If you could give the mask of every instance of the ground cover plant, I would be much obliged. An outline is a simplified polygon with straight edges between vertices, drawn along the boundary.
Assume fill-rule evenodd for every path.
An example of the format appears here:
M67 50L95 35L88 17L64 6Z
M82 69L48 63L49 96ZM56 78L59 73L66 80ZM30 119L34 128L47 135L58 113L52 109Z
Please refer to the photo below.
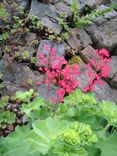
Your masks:
M84 93L78 89L72 93L68 96L64 98L64 104L60 103L58 109L57 107L56 111L53 105L45 101L38 96L32 102L23 104L22 106L22 110L25 114L25 116L29 122L26 126L16 127L16 130L10 134L5 138L1 138L0 141L1 152L1 156L13 156L17 154L19 156L23 155L28 156L37 155L44 156L64 156L76 156L74 155L83 156L116 156L117 137L116 133L117 121L117 108L116 104L106 101L101 103L97 102L93 94L91 93ZM46 116L44 115L46 110Z

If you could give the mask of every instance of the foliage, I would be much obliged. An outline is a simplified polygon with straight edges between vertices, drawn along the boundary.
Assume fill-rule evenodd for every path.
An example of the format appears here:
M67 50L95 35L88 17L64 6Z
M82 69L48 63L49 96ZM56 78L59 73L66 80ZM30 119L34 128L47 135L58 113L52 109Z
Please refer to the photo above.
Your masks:
M68 62L70 65L75 64L81 64L82 62L82 60L80 56L74 55L73 55L71 59L70 58Z
M2 128L6 128L7 125L10 124L14 123L15 121L16 116L15 113L11 112L7 110L4 110L4 109L8 102L9 98L10 97L5 96L1 98L0 101L0 130Z
M83 15L81 15L80 10L80 8L77 0L73 0L72 4L71 5L71 9L73 13L73 21L76 27L77 26L79 28L81 28L88 25L92 23L92 21L93 21L98 17L107 13L113 11L113 10L116 6L116 4L115 4L108 8L101 10L97 9L93 11L89 14Z
M38 85L45 83L48 87L48 89L51 84L53 84L60 87L59 88L56 92L58 97L57 101L53 96L51 99L51 101L55 103L59 102L63 102L63 98L66 93L70 93L74 91L74 89L78 87L79 86L78 82L78 78L80 75L80 70L82 66L79 65L78 62L80 59L77 57L73 56L73 60L77 61L73 64L72 65L68 62L67 62L63 56L57 56L57 52L56 48L50 48L50 46L49 45L45 45L44 48L46 50L47 54L45 56L40 49L37 60L40 63L38 64L42 67L39 67L39 71L44 73L45 74L45 78L40 82L37 82ZM89 77L89 81L88 85L83 88L83 91L91 91L94 89L94 85L97 84L102 83L101 78L107 78L108 75L110 70L109 64L110 60L110 56L108 51L106 49L103 49L99 50L95 50L96 54L100 57L99 58L102 62L102 64L98 64L92 59L90 59L90 63L86 65L87 70L86 71L87 76ZM91 65L95 67L97 71L101 72L100 73L99 76L92 68Z
M0 100L0 109L2 109L7 105L9 98L8 96L3 96Z
M0 41L6 40L10 38L10 33L8 31L3 33L0 35Z
M62 120L61 121L57 119L48 118L45 120L37 121L32 124L33 128L32 130L28 130L28 128L24 127L20 128L18 127L14 133L10 134L7 138L1 139L0 143L1 149L1 156L8 155L8 154L14 156L17 152L21 154L25 153L26 156L30 156L31 154L35 155L35 152L41 155L54 155L62 156L68 154L66 155L71 155L75 156L75 154L79 154L79 156L87 155L85 154L87 153L85 150L85 144L89 145L94 144L97 140L96 136L93 133L90 127L90 126L80 123L76 122L72 123ZM17 136L18 133L18 138ZM9 145L10 142L10 147ZM20 146L21 148L18 147ZM14 149L15 146L15 151Z
M33 88L32 90L31 88L30 90L25 92L17 91L15 96L12 98L15 100L19 100L25 102L29 102L32 97L32 96L34 92Z
M8 124L13 124L15 121L16 116L15 113L8 111L1 111L0 109L0 130L2 128L6 128Z
M5 7L1 4L0 5L0 17L4 17L3 18L7 16L8 14Z
M116 131L117 123L116 115L117 111L117 106L113 103L106 101L100 103L95 100L94 94L90 92L88 93L84 93L78 89L72 93L64 99L64 103L59 104L59 107L53 113L53 109L49 106L51 105L47 105L47 102L37 96L31 103L26 104L22 106L22 110L27 116L29 121L31 121L29 125L21 127L17 127L15 132L11 133L10 135L5 138L0 139L1 152L1 156L8 156L12 155L13 156L17 154L15 153L21 154L27 156L37 155L41 156L45 155L46 156L77 156L75 155L82 156L111 156L109 155L115 156L117 147L117 135ZM46 116L43 112L41 108L46 107ZM30 129L30 125L32 125Z
M29 27L35 29L41 29L42 31L43 27L43 22L38 19L39 18L33 15L30 15L27 20L27 21L31 22L30 23Z
M45 100L39 97L36 97L33 101L28 104L24 103L23 102L22 108L22 112L26 113L25 114L27 119L30 120L32 121L30 122L34 121L40 117L40 119L42 119L49 116L50 113L49 112L50 108L49 110L49 104L44 101Z

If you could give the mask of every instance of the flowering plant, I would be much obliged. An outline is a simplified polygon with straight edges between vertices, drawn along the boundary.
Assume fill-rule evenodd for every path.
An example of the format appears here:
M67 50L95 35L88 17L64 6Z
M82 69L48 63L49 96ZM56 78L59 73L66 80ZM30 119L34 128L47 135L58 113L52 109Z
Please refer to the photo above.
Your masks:
M72 92L79 86L78 79L77 79L80 75L80 70L81 66L77 64L69 65L63 56L59 56L57 55L57 51L55 48L51 48L47 45L45 46L44 47L47 52L48 52L47 56L40 52L38 56L38 61L40 65L41 66L37 69L42 72L46 75L44 80L40 82L37 82L38 85L43 84L43 83L48 85L48 89L51 84L53 84L59 86L59 89L56 90L56 92L58 96L57 102L63 102L63 98L66 93L70 93ZM101 83L100 79L102 78L106 78L108 75L110 69L109 66L109 52L104 49L100 50L95 50L95 52L103 62L103 66L101 65L96 64L96 62L95 61L91 59L89 64L87 64L87 69L86 74L88 75L89 79L89 84L83 88L83 91L86 91L93 90L96 83ZM97 74L93 69L90 64L93 64L98 71L100 71L100 74ZM54 103L56 103L56 99L53 97L51 97L51 101ZM93 80L92 78L93 76Z

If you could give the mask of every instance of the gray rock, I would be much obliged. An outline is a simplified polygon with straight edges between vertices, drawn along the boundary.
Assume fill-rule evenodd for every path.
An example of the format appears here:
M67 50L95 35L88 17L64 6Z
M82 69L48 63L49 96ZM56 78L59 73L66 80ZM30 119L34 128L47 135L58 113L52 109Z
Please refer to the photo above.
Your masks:
M22 85L27 82L31 80L34 82L34 85L30 87L35 87L35 82L37 82L39 78L40 78L39 73L35 73L32 71L31 71L29 67L25 65L16 63L17 62L12 62L12 59L8 56L4 55L2 60L0 60L0 72L2 75L2 81L7 82L8 82L18 85Z
M54 4L60 1L58 0L49 0L50 3Z
M110 60L110 69L109 78L112 79L117 72L117 56L112 56Z
M1 47L0 50L0 60L2 57L3 53Z
M67 41L71 48L75 49L76 50L80 50L86 47L87 46L92 44L91 38L90 37L86 32L84 29L73 28L70 33L69 35L69 39L68 37Z
M50 4L46 4L40 3L36 0L33 0L31 4L31 10L30 8L29 17L30 15L34 15L36 16L43 22L44 26L48 28L53 30L55 33L59 34L61 31L61 26L57 24L57 16L54 6Z
M84 63L80 65L80 69L79 73L80 71L80 76L77 77L78 82L79 86L79 88L83 90L85 87L89 86L90 82L91 82L96 78L92 75L90 78L87 73L89 72L87 71L93 72L91 73L95 73L95 71L93 69L89 70L88 69L86 65L86 63L85 65Z
M111 57L110 66L110 71L108 77L109 81L108 79L110 85L114 88L116 88L117 90L117 56L113 56Z
M56 9L56 11L60 16L62 12L63 14L63 12L66 13L67 16L72 16L72 12L70 6L67 5L63 2L58 2L54 5Z
M45 16L46 17L42 17L41 20L43 22L44 26L53 31L54 33L59 34L60 34L60 31L61 33L62 27L58 24L56 23L58 22L53 19L49 18Z
M117 47L113 50L112 54L113 56L117 56Z
M58 97L56 91L58 88L53 85L51 85L48 87L47 85L43 84L39 86L37 90L39 93L40 97L41 97L46 100L48 101L52 100L51 99L52 96L57 102Z
M103 24L105 21L106 23L108 19L109 20L117 16L117 12L116 11L112 11L110 12L109 12L103 15L98 17L95 19L94 18L94 23L95 23L99 26ZM110 7L104 5L100 5L97 9L98 10L104 10Z
M102 81L103 84L96 84L94 87L94 92L98 101L107 101L116 102L117 104L117 90L111 88L106 82Z
M51 56L51 52L52 48L55 48L56 50L55 56L59 56L64 57L65 53L65 43L60 43L54 42L47 40L41 40L39 47L37 51L36 58L36 66L42 66L42 64L38 61L40 61L40 57L39 59L40 54L42 54L47 57L48 60L46 65L45 63L44 66L48 66L48 62ZM54 60L55 63L57 60Z
M8 45L9 49L12 49L12 54L14 50L14 55L16 55L18 58L30 59L31 59L32 56L33 58L33 52L35 51L35 47L36 35L37 34L33 33L28 32L28 33L21 34L20 38L16 41L14 43L14 40L12 44L12 41L10 45ZM28 56L25 58L24 53L26 51L28 52ZM17 52L18 52L18 56L17 56Z
M23 10L26 10L28 3L29 0L19 0L19 4L20 4Z
M99 55L96 54L93 47L91 46L87 46L86 48L79 52L80 56L81 56L82 60L85 60L83 61L91 65L94 70L98 72L98 68L97 70L96 66L97 65L99 64L99 65L103 66L106 64L100 59ZM89 61L91 60L95 60L94 61L96 65L93 64Z
M102 4L106 4L110 2L110 0L79 0L80 2L85 4L86 5L87 5L92 8L96 8L94 7L98 6Z
M23 88L11 83L12 84L8 83L1 83L0 86L0 92L2 95L3 96L14 96L17 91L28 91L24 88Z
M102 101L106 100L114 102L117 102L117 90L111 88L105 81L101 80L100 83L94 84L94 89L93 91L95 94L97 101ZM82 63L81 65L80 63L80 75L77 77L73 77L78 80L79 87L81 90L89 86L90 83L93 82L94 78L95 80L95 76L96 72L92 69L89 70L86 65L87 64ZM88 75L89 71L91 73L95 73L93 74L95 75L91 74L91 76Z
M98 49L101 48L105 48L111 52L112 52L117 45L117 25L116 27L117 23L117 17L107 22L100 26L97 26L93 24L93 25L87 28L86 29L90 35L95 44Z
M111 19L117 16L117 12L113 10L112 12L109 12L103 15L105 18ZM98 10L105 10L106 9L110 7L104 5L100 5L98 8Z

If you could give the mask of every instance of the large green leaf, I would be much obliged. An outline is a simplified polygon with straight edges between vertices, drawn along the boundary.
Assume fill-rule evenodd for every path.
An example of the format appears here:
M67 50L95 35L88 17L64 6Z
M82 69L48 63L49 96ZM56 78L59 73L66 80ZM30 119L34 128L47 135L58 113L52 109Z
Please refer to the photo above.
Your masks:
M75 91L68 96L64 98L64 102L71 105L71 106L74 105L87 105L88 104L93 106L93 105L97 104L96 100L93 94L91 93L84 93L81 91L77 89Z
M45 120L36 121L33 125L33 130L28 136L29 141L33 143L33 146L35 143L35 147L37 147L42 154L47 154L49 150L50 146L51 148L52 141L58 132L62 130L62 129L66 127L67 123L67 121L62 121L55 119L49 118Z
M12 133L5 138L1 138L0 141L0 150L1 154L0 156L38 156L46 155L49 156L48 153L51 147L53 140L57 133L67 126L68 121L61 121L56 119L48 118L45 120L40 120L36 121L33 125L33 129L32 130L30 129L26 126L21 127L17 127L15 132ZM52 154L50 155L52 156Z
M113 134L111 136L103 138L105 139L100 139L97 144L96 147L100 149L101 151L101 155L99 156L117 156L117 133Z
M27 142L26 137L27 134L30 133L30 129L28 127L24 126L25 127L18 127L16 128L16 132L11 133L10 135L5 138L1 138L0 140L0 144L1 156L22 156L20 155L24 156L28 156L27 154L29 150L30 144Z

